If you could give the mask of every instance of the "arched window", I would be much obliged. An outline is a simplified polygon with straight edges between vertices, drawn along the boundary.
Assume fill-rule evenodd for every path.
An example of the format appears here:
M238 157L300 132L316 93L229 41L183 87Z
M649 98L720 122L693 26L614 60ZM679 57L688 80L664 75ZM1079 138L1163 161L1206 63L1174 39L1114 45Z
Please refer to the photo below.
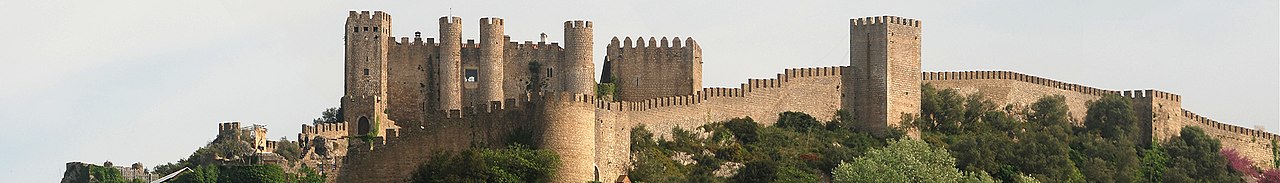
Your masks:
M363 116L361 116L358 120L358 131L361 135L365 134L369 134L371 129L371 125L367 117Z

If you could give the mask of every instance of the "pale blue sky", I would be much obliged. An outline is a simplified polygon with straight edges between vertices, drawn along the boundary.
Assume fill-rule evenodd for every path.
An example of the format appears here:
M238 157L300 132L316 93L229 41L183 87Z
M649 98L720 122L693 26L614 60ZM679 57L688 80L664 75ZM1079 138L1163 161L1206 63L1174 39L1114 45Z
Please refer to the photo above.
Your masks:
M0 60L8 70L0 73L0 123L7 131L0 134L0 177L13 182L57 182L67 161L142 163L149 167L182 158L214 137L217 122L233 120L269 125L271 136L295 138L301 124L308 123L324 109L337 106L342 93L343 24L348 10L386 10L394 17L393 34L404 37L421 30L425 37L436 37L437 18L453 7L453 14L465 18L464 38L476 38L480 16L501 16L507 20L506 32L515 40L534 40L544 31L555 41L560 42L564 19L589 19L595 22L596 57L601 57L610 36L693 36L703 48L705 86L735 86L749 78L770 78L785 68L848 65L848 18L890 14L923 20L923 68L928 71L967 70L1009 70L1107 89L1159 89L1183 95L1183 107L1220 121L1245 126L1266 125L1272 133L1280 128L1280 21L1277 0L1210 1L985 1L903 2L817 1L760 2L726 1L619 3L592 1L556 3L537 1L486 2L316 1L225 1L203 2L149 0L143 1L52 1L0 0L6 25L0 33L10 37L0 43Z

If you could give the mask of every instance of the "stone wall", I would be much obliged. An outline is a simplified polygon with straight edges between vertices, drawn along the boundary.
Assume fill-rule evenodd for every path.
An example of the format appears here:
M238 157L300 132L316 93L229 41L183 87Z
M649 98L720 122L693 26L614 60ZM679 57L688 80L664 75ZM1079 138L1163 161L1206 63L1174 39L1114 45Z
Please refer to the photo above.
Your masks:
M481 110L487 107L467 107L463 109L465 118L449 118L439 115L427 117L428 121L424 126L408 126L394 133L388 132L386 138L376 138L372 144L357 140L353 140L340 168L340 173L336 175L336 182L410 182L412 174L436 152L454 152L474 147L504 148L511 133L517 130L528 130L536 132L541 128L538 124L527 120L536 118L528 111L516 108Z
M1078 126L1083 125L1083 121L1089 102L1099 99L1102 95L1119 95L1132 99L1143 133L1143 142L1162 142L1178 135L1183 126L1197 126L1203 129L1207 134L1220 140L1225 148L1235 149L1258 165L1264 165L1272 160L1270 141L1280 137L1272 133L1218 122L1181 108L1181 96L1167 92L1156 90L1139 90L1121 91L1101 89L1008 71L964 71L962 72L926 72L922 74L923 81L940 89L954 89L962 94L979 94L1001 105L1011 105L1024 107L1045 96L1061 95L1066 98L1071 123Z
M387 100L390 107L388 111L388 118L405 124L421 124L421 116L427 104L428 75L435 67L427 60L437 57L438 46L432 39L425 43L418 33L411 39L407 37L401 37L398 42L393 43L388 54L388 62L387 75L388 79L387 94Z
M644 38L640 37L633 44L632 37L627 37L621 41L614 37L606 49L606 59L612 62L609 69L617 80L613 81L617 86L618 91L616 95L618 100L627 101L637 101L663 97L692 95L698 90L702 88L701 83L701 49L691 37L683 41L678 36L671 41L664 36L659 44L656 38L650 37L647 45Z

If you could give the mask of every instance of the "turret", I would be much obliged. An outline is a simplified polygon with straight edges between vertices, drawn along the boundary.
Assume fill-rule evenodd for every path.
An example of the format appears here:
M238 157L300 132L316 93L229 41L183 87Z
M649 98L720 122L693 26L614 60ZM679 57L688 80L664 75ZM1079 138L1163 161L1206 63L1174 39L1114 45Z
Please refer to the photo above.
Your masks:
M540 119L545 123L540 140L542 148L552 150L560 157L559 167L556 174L552 178L550 182L583 182L594 180L596 173L596 152L595 142L596 138L595 118L595 98L589 94L573 94L549 92L542 96L541 100L542 108L538 110Z
M905 126L901 123L904 116L920 113L921 64L920 59L920 21L894 16L880 16L850 19L850 66L842 78L844 92L841 107L852 112L856 120L873 129L884 130L889 128ZM918 136L914 131L907 131L910 136Z
M439 70L438 80L440 85L439 98L440 110L450 111L453 110L461 110L462 103L461 88L462 81L461 70L461 48L462 18L450 16L440 17L439 35L440 33L440 47L439 51L440 57L438 66Z
M478 89L478 97L481 101L490 103L503 101L504 57L504 45L506 42L504 38L504 23L503 19L494 17L480 19L480 62L477 64L479 68Z
M564 57L558 69L563 71L560 84L561 84L560 91L575 94L594 94L595 89L593 54L593 42L592 44L593 33L592 22L584 20L573 20L564 22Z

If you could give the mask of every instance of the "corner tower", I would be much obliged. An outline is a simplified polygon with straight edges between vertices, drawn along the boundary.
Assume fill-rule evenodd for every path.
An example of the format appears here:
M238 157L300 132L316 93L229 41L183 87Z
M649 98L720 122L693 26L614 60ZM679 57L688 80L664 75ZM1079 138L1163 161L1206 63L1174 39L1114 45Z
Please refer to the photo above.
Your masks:
M496 17L480 18L480 49L479 76L477 79L479 83L478 89L478 94L481 101L491 103L497 101L503 101L504 97L503 87L504 69L504 46L506 42L504 38L504 23L503 19Z
M850 20L850 65L843 79L842 107L851 112L856 120L873 129L884 130L895 127L903 126L902 121L904 117L918 114L920 110L921 67L920 50L921 21L893 16L879 16L853 19ZM909 132L912 137L917 134Z
M353 136L369 134L375 134L390 126L395 126L386 117L385 110L386 106L387 78L387 59L391 38L390 34L391 16L379 10L372 13L368 11L350 11L344 28L345 36L345 52L344 87L345 93L341 102L341 106L345 114L344 120L353 125L350 129L358 129L350 132Z
M439 72L437 77L440 85L439 98L440 110L447 111L448 115L453 115L453 110L459 110L458 115L462 107L461 80L461 48L462 18L450 16L440 17L439 27L440 41L439 45L440 63L438 64Z
M581 20L573 20L564 22L564 42L565 48L563 60L557 69L563 70L562 74L560 91L573 94L583 94L594 95L595 89L593 54L593 30L591 21Z

